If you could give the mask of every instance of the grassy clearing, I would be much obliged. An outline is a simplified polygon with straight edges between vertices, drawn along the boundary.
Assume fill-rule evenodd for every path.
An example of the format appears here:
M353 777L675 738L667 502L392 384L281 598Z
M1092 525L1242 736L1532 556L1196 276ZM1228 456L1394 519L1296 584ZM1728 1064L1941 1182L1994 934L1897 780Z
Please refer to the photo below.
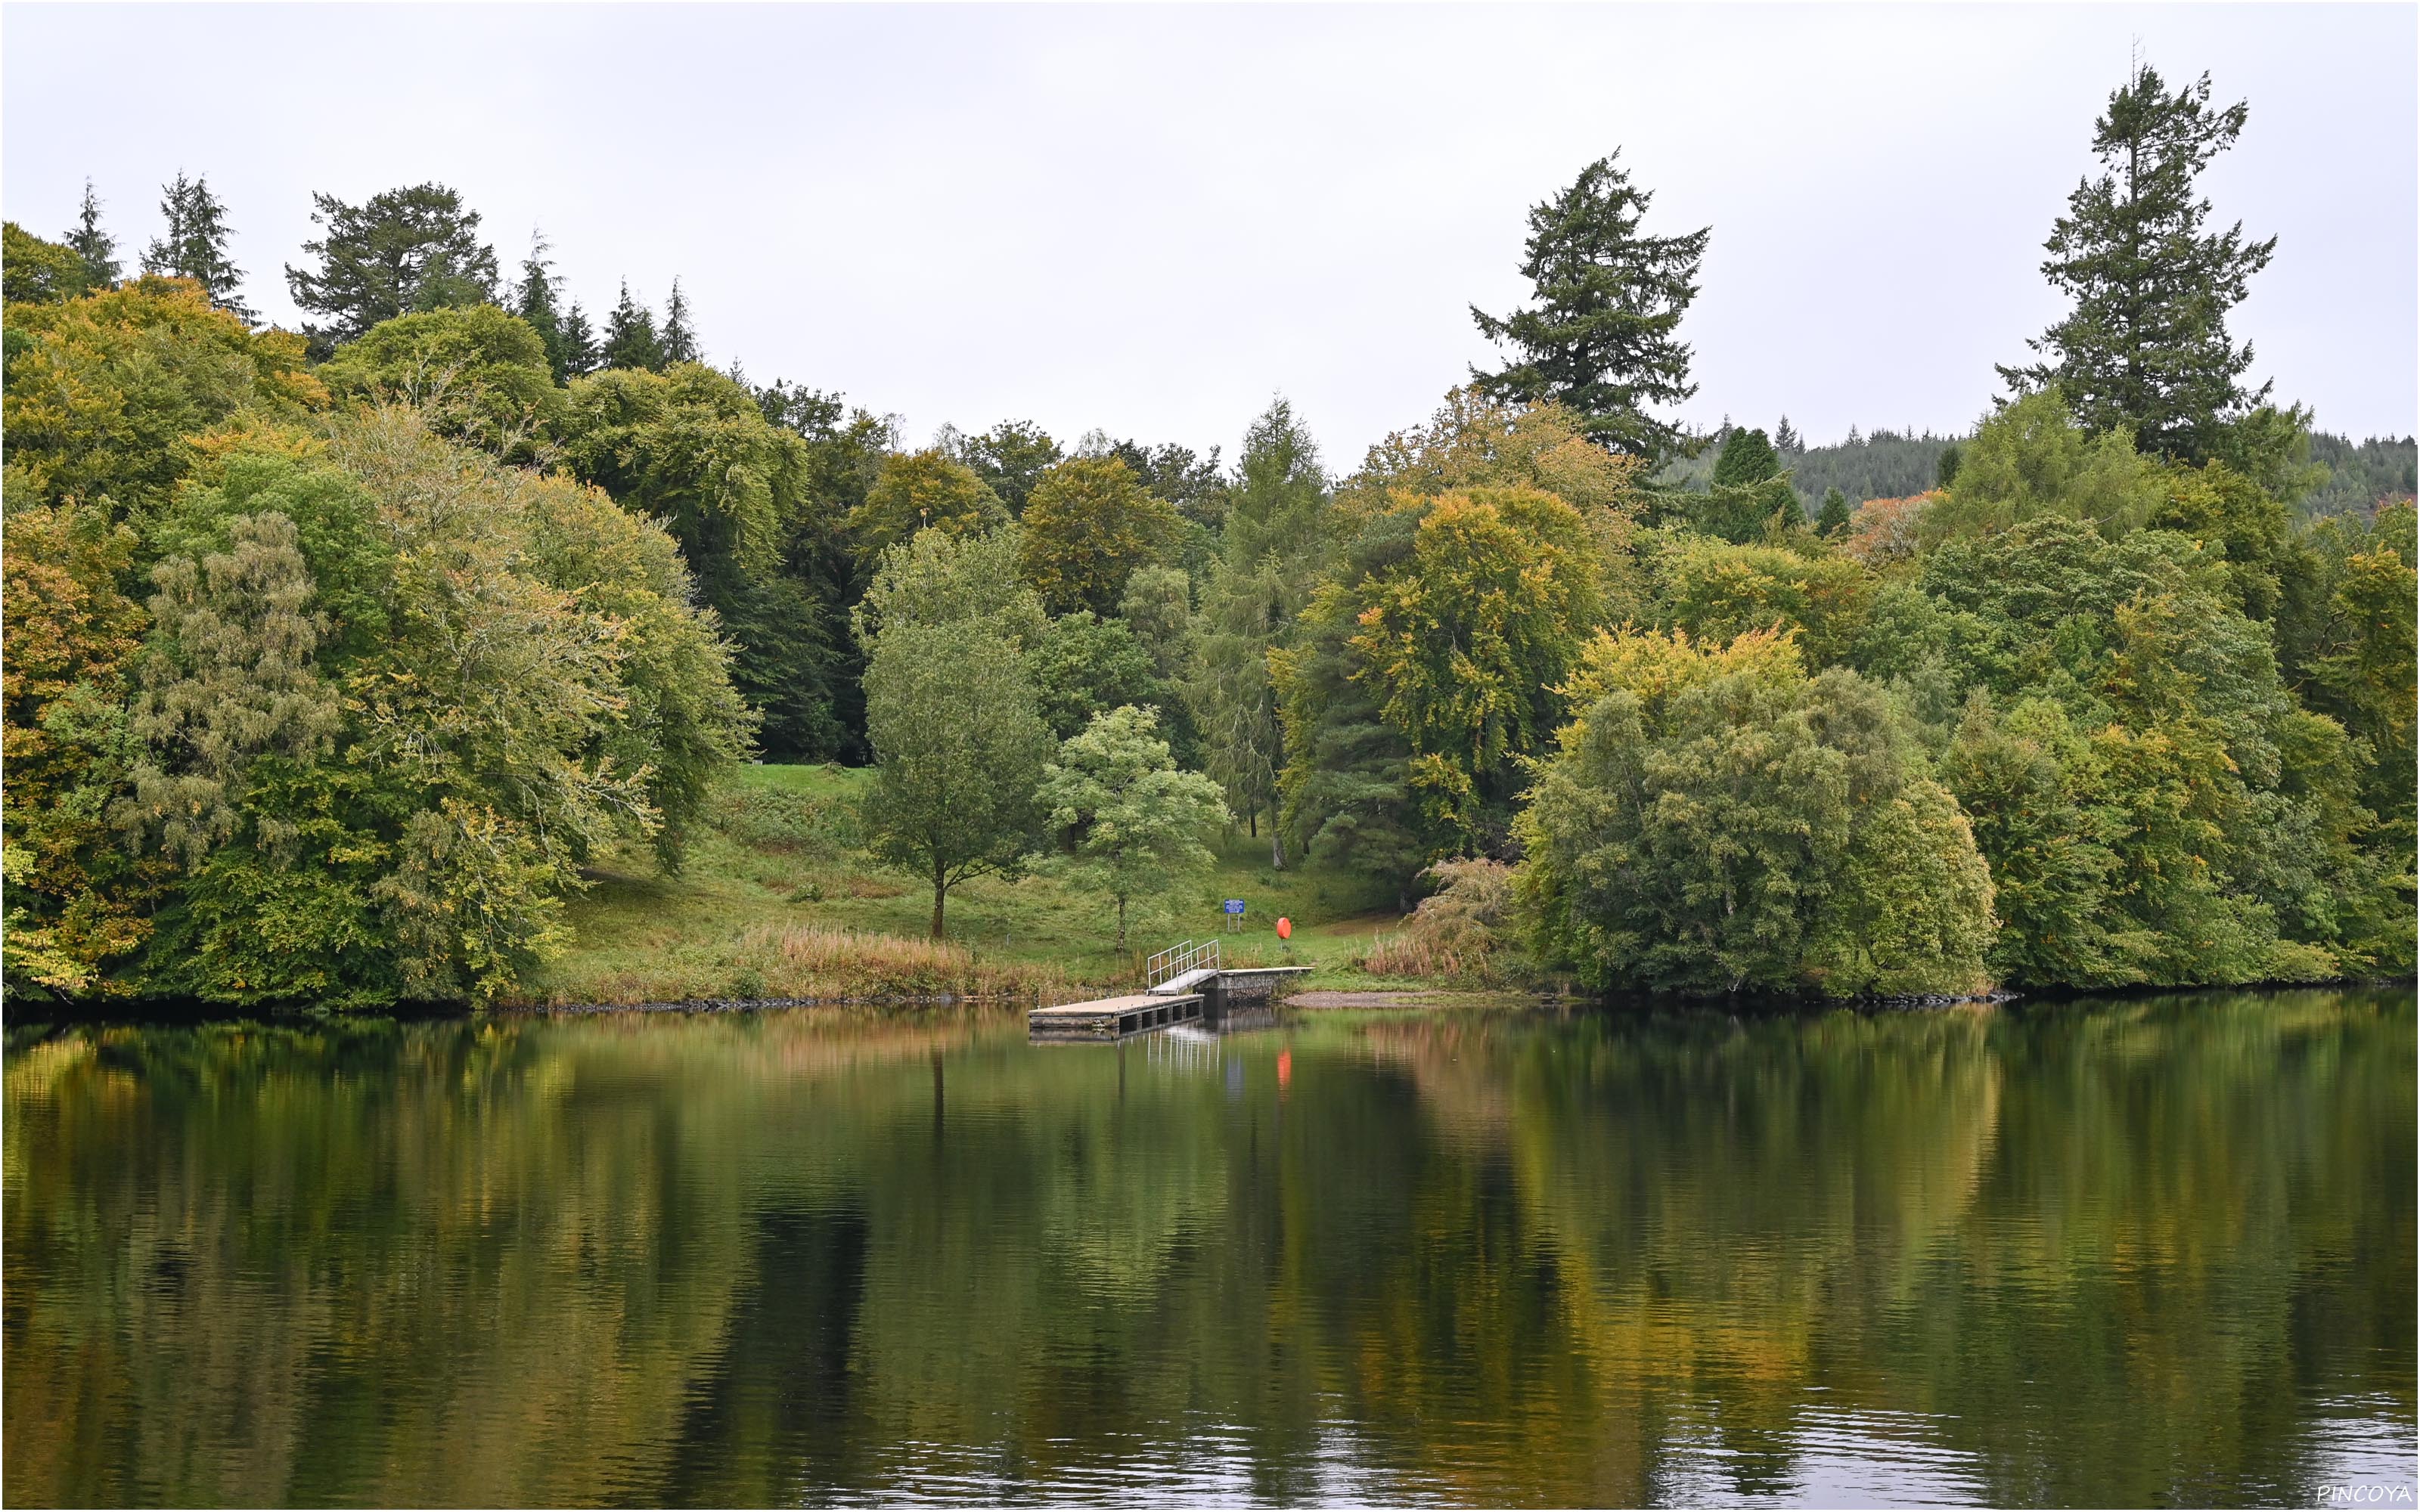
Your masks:
M570 905L577 944L532 984L531 1000L549 1003L626 1003L724 998L970 995L1013 998L1059 995L1139 983L1145 954L1182 938L1221 937L1230 964L1313 965L1311 987L1364 990L1416 979L1371 975L1359 959L1400 920L1357 880L1314 869L1272 870L1265 841L1239 832L1222 839L1214 871L1161 896L1135 902L1126 956L1114 950L1114 905L1107 896L1057 875L974 881L952 892L946 942L928 940L929 890L864 855L852 807L872 773L830 766L750 765L737 769L694 841L683 873L664 877L643 848L620 853L594 870L592 889ZM1241 897L1249 906L1240 925L1228 925L1220 902ZM1273 933L1281 914L1296 927L1290 944Z

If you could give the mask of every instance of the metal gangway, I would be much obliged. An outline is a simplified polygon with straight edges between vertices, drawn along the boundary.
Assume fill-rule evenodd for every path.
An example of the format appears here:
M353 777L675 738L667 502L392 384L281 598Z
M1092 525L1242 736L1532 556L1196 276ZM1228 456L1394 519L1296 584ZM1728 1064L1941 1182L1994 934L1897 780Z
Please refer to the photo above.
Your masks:
M1215 939L1198 945L1189 939L1150 956L1146 964L1146 992L1153 995L1178 995L1191 993L1202 983L1220 975L1220 942Z

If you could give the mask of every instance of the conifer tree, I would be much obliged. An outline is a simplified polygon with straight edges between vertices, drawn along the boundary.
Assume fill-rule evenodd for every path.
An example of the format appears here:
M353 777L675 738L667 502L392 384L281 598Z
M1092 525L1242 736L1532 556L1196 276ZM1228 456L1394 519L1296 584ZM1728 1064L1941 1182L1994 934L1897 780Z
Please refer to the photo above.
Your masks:
M592 324L583 308L575 301L569 306L562 320L559 335L565 371L567 377L584 376L597 370L601 362L598 345Z
M2100 177L2080 182L2047 242L2043 273L2075 302L2068 316L2028 345L2043 361L1999 371L2019 395L2055 383L2079 421L2094 431L2130 426L2143 451L2195 463L2219 454L2228 423L2266 397L2269 385L2248 393L2238 380L2253 361L2252 347L2233 345L2226 328L2226 313L2246 297L2248 278L2268 265L2276 240L2245 241L2241 222L2220 233L2204 231L2211 203L2195 187L2201 171L2235 143L2246 120L2246 104L2212 109L2209 75L2173 94L2148 66L2139 68L2095 124L2092 150L2103 167Z
M651 311L631 299L626 279L621 285L618 302L608 317L600 350L601 366L660 371L667 365L663 347Z
M1761 429L1734 429L1725 440L1715 464L1712 481L1716 486L1751 485L1778 476L1783 468L1774 447Z
M303 242L302 250L320 258L318 270L286 267L289 291L301 309L330 317L327 326L305 326L314 356L321 358L382 321L403 314L494 301L500 278L495 251L477 239L480 215L464 208L458 191L431 182L383 192L354 207L327 194L315 193L313 220L326 228L321 239Z
M1847 529L1850 520L1851 509L1845 494L1836 486L1826 490L1816 523L1818 534L1826 537L1836 537Z
M166 224L162 235L148 245L141 261L146 274L190 278L200 285L212 304L252 324L256 314L236 293L244 274L226 255L231 228L226 224L225 208L209 190L204 176L189 178L180 171L164 189L161 208Z
M87 177L75 228L64 239L65 244L78 255L85 264L88 287L108 288L119 280L121 267L116 256L116 243L100 225L100 206L91 180Z
M1781 417L1773 438L1773 444L1778 451L1787 454L1806 451L1804 438L1793 428L1786 414Z
M535 331L545 347L552 378L562 385L571 374L559 303L558 280L553 276L551 261L546 255L550 248L541 233L534 233L531 250L521 267L515 312Z
M1512 347L1515 359L1495 373L1473 371L1474 384L1491 397L1531 403L1558 401L1583 414L1586 433L1610 450L1650 457L1671 452L1683 442L1678 424L1651 415L1646 407L1680 405L1698 392L1688 376L1692 351L1676 334L1678 324L1698 292L1697 274L1711 232L1707 228L1675 237L1642 236L1640 226L1652 196L1615 165L1618 151L1589 165L1562 193L1531 208L1523 273L1534 285L1534 306L1499 318L1472 308L1473 320L1489 339Z
M661 334L662 363L666 366L683 363L700 362L704 358L694 330L688 303L677 275L673 282Z

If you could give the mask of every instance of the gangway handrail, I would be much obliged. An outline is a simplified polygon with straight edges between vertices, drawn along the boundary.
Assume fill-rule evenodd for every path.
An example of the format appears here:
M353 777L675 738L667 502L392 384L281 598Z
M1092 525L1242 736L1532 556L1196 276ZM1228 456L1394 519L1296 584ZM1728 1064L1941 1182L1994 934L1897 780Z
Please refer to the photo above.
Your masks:
M1215 939L1197 946L1192 940L1188 939L1149 957L1146 965L1146 986L1156 987L1187 972L1206 967L1217 970L1221 964L1220 942Z

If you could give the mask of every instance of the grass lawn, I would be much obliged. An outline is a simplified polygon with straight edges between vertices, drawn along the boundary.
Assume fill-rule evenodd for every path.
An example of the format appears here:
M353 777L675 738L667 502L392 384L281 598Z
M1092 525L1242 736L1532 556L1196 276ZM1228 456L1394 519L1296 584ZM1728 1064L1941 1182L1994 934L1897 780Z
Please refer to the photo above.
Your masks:
M1144 955L1184 938L1221 937L1229 963L1311 964L1309 987L1360 988L1395 984L1357 966L1373 935L1399 922L1357 880L1314 868L1271 869L1266 842L1238 831L1221 838L1214 870L1130 906L1129 949L1122 960L1114 946L1114 903L1107 895L1057 875L975 880L952 890L944 948L929 944L930 888L863 854L852 810L872 771L827 766L750 764L737 768L692 841L684 872L663 876L644 848L630 848L593 869L594 887L569 906L576 943L533 982L531 998L552 1003L614 1003L752 997L971 994L1037 996L1140 982ZM1245 900L1248 913L1232 925L1219 906L1229 897ZM1273 932L1280 915L1295 925L1290 945Z

